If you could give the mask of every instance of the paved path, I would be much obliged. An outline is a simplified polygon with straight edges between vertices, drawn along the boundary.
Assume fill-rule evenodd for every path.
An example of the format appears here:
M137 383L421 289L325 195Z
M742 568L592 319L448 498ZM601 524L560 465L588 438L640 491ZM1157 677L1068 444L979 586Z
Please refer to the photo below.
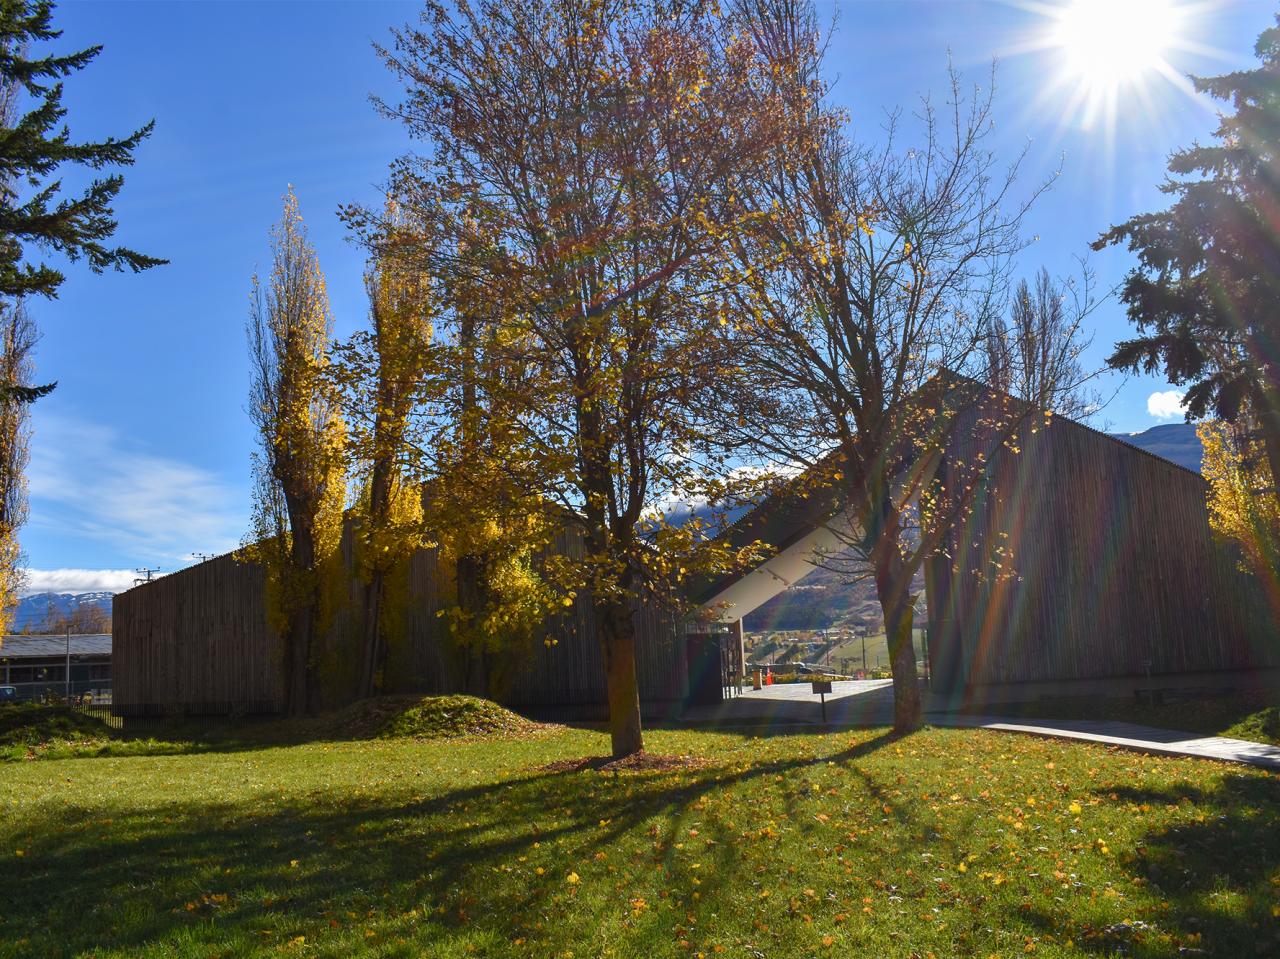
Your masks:
M1028 720L929 712L925 718L930 725L957 728L984 728L1104 744L1157 755L1195 757L1242 763L1280 771L1280 748L1223 737L1203 737L1193 734L1112 721L1090 720ZM822 723L819 699L807 684L781 684L752 691L714 706L692 707L684 713L685 720L713 725L774 728L792 726L813 726ZM833 693L827 696L827 724L838 726L875 726L892 724L892 688L889 680L833 682Z
M1045 737L1069 739L1104 744L1156 755L1204 758L1242 763L1280 771L1280 748L1252 742L1222 737L1204 737L1194 734L1114 721L1057 719L1053 720L1009 720L996 717L981 717L952 714L930 713L926 719L931 725L958 728L982 728L1024 733Z
M820 698L812 693L810 683L793 683L768 686L760 690L745 690L742 695L711 706L689 707L682 717L689 721L726 726L769 726L810 725L822 722ZM832 694L826 696L827 722L832 725L867 726L891 724L893 703L891 680L834 681Z

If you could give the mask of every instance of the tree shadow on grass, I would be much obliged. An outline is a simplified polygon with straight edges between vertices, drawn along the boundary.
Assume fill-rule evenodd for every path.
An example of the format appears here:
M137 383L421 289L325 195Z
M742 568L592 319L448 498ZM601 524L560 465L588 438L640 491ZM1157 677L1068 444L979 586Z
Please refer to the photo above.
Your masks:
M1275 909L1280 899L1280 777L1226 775L1210 788L1181 783L1165 789L1107 788L1107 800L1132 803L1140 809L1177 806L1184 811L1176 823L1154 827L1139 838L1135 852L1119 862L1137 884L1168 905L1153 923L1119 923L1106 928L1084 929L1075 939L1077 946L1093 954L1145 956L1192 955L1244 957L1280 955L1280 926ZM1053 927L1052 916L1032 917L1047 929Z
M306 947L309 955L347 955L366 948L388 957L502 952L521 939L530 946L594 942L601 913L618 918L610 927L620 955L646 955L655 941L671 947L673 917L685 923L716 903L735 874L739 835L725 823L700 817L699 802L710 792L764 777L783 776L816 761L809 757L655 774L548 773L532 770L501 781L418 796L411 783L364 793L316 791L303 795L260 791L254 799L225 803L193 801L182 796L103 819L101 808L49 801L23 822L0 820L0 849L21 849L0 885L0 956L69 956L81 954L240 956ZM853 762L896 740L885 733L820 761ZM698 860L675 850L696 834ZM583 896L603 901L574 909Z

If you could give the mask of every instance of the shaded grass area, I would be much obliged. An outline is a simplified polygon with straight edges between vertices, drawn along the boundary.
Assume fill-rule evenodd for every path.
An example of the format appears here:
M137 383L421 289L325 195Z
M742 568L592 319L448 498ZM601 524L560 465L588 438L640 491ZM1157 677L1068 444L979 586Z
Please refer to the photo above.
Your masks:
M1175 699L1159 704L1122 697L1074 697L1048 698L1030 702L984 704L962 710L967 714L1042 719L1097 719L1121 721L1212 736L1221 736L1280 746L1280 690L1257 689L1212 696L1197 696Z
M437 696L401 695L362 700L342 709L319 716L285 720L270 718L202 721L162 720L120 729L64 706L27 704L0 707L0 761L97 756L152 755L261 748L321 740L330 741L409 737L427 739L473 736L528 736L554 728L530 721L490 701L466 695Z
M593 731L561 730L505 739L341 741L168 756L120 756L13 764L0 768L0 956L677 956L792 957L858 953L879 956L1275 955L1280 942L1280 778L1264 772L975 730L928 730L900 740L878 730L754 738L719 732L652 731L650 751L703 757L703 767L626 773L545 770L549 763L607 752L607 737Z

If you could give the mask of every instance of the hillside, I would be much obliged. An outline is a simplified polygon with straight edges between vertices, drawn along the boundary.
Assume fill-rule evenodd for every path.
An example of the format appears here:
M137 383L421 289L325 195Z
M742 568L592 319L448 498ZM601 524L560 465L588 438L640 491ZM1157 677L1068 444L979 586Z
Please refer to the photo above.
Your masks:
M1168 460L1193 471L1201 472L1202 445L1196 432L1196 424L1178 423L1157 426L1135 433L1114 433L1109 435Z
M824 569L817 569L788 589L760 607L744 618L744 630L751 632L824 629L836 626L871 626L876 632L882 628L881 615L873 581L868 579L853 583L844 583L841 574ZM923 597L924 581L922 573L916 577L913 589Z

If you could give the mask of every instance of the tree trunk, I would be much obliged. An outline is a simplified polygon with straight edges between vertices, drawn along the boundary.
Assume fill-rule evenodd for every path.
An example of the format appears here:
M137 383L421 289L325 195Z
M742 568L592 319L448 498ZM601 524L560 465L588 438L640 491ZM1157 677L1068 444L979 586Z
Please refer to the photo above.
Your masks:
M381 635L381 616L385 585L385 577L382 569L374 569L365 590L364 645L363 667L359 695L365 698L373 696L378 690L377 680L383 657L383 645Z
M605 665L612 753L613 758L623 758L643 750L643 743L636 663L636 641L634 620L630 610L609 604L597 609L597 621Z
M456 576L458 604L469 624L474 624L483 613L485 600L484 593L484 561L480 556L468 555L459 557L456 568ZM463 651L465 658L465 687L468 693L482 697L488 697L487 672L484 651L473 640Z
M290 716L302 716L311 709L311 667L310 663L312 627L314 621L312 604L308 601L290 615L288 625L288 678L287 711Z
M1259 422L1263 446L1271 473L1272 487L1265 495L1280 497L1280 464L1280 409L1268 408L1260 411Z
M913 597L910 591L911 573L898 552L896 516L885 525L894 535L884 540L873 556L877 594L884 620L894 691L894 732L905 733L919 729L923 724L923 706L918 677L912 631L913 623Z
M915 731L923 725L923 706L919 683L912 631L914 617L909 595L897 610L886 609L882 602L894 690L894 731L901 733Z
M285 592L286 600L291 606L288 616L289 676L288 712L292 716L302 715L314 709L315 690L312 680L311 651L314 629L319 607L319 585L317 579L315 542L310 524L303 521L302 512L289 498L286 492L286 503L289 509L290 523L293 533L290 554L291 569L286 575ZM304 583L306 588L298 589L299 583Z

